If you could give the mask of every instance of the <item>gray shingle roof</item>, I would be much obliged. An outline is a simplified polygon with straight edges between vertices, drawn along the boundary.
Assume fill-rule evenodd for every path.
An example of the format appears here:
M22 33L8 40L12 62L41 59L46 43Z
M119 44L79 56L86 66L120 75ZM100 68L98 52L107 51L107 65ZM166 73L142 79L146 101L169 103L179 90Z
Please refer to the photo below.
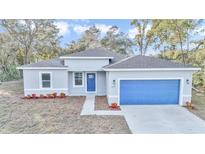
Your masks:
M107 50L103 48L93 48L95 49L90 49L83 51L75 53L73 53L62 57L113 57L113 58L110 63L114 63L127 57L125 55L110 51ZM63 59L57 58L55 59L51 59L51 60L36 62L38 63L29 64L21 66L22 67L67 67L63 65Z
M180 63L176 63L168 60L158 58L147 56L143 56L137 55L139 56L135 56L127 58L110 65L104 67L104 68L117 69L121 68L124 69L141 68L192 68L192 66L190 65L185 65Z
M44 61L36 62L38 63L29 64L21 66L22 67L65 67L63 64L63 60L59 58L55 58L57 59L52 59Z
M114 63L127 57L128 56L119 53L113 52L107 49L103 48L94 48L92 49L87 49L87 50L74 53L64 56L62 57L113 57L113 60L112 58L111 63Z
M136 56L128 57L128 58L124 55L114 52L107 50L103 48L96 48L94 49L90 49L83 51L75 53L68 55L65 56L68 57L113 57L113 59L111 59L110 64L104 67L105 68L116 69L143 68L192 68L192 66L190 65L186 65L179 63L171 62L171 61L153 57L147 56ZM56 59L46 60L48 61L43 61L31 64L20 66L23 67L66 67L63 63L63 59L57 58Z

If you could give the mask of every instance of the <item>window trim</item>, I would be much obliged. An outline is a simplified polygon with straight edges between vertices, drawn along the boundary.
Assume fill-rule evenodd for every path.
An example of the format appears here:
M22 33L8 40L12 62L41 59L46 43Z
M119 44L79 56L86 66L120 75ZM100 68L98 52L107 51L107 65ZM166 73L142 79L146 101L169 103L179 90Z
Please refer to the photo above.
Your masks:
M40 89L52 89L53 85L52 80L52 72L39 72L39 81ZM43 85L42 74L50 74L50 87L48 88L49 87L44 88Z
M73 87L84 87L84 72L76 71L74 72L73 73ZM75 73L82 73L82 85L75 85Z

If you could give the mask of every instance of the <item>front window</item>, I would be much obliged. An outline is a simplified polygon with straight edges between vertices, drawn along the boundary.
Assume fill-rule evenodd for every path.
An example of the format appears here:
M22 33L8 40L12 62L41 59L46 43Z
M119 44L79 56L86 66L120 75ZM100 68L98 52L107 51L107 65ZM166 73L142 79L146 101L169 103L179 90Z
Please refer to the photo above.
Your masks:
M49 73L43 73L41 74L42 82L42 88L51 88L51 74Z
M83 73L81 72L75 72L74 75L74 85L77 86L83 86Z

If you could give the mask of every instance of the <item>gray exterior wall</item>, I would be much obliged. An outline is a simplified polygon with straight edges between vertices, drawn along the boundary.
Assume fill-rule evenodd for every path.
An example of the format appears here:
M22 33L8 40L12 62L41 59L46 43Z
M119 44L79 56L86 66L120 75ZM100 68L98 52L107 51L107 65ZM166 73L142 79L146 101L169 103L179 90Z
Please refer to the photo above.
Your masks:
M192 85L192 71L148 71L144 71L126 72L128 71L122 72L116 72L112 71L114 72L107 72L107 75L108 79L106 80L107 90L107 96L109 104L113 103L111 102L117 102L119 105L119 80L122 79L130 79L128 78L137 79L181 79L181 87L180 96L181 96L179 104L184 106L186 101L191 101ZM113 80L116 80L116 84L114 86L113 84ZM189 80L189 84L187 84L186 80Z
M76 96L81 95L81 96L85 94L85 73L83 73L83 80L84 78L83 83L84 83L82 87L74 87L73 82L74 84L73 77L73 72L68 72L68 91L69 95L71 95Z
M64 62L65 65L68 66L69 70L72 71L84 70L85 71L101 71L103 66L105 66L109 64L109 60L107 59L96 59L98 60L94 59L68 59L70 60L65 59Z
M73 73L75 72L68 72L68 79L69 83L68 87L69 87L68 89L69 95L74 96L80 96L78 95L84 96L88 94L86 91L87 85L86 72L83 72L84 83L82 87L76 87L72 84L74 83L73 80ZM96 80L97 84L96 86L97 90L96 91L96 95L100 96L105 95L106 95L106 73L102 71L97 71L99 72L93 72L91 73L95 73L97 74L96 76Z
M96 77L96 83L97 81L96 88L97 88L96 93L97 96L107 95L108 101L110 105L113 101L119 103L119 80L122 79L181 79L180 101L180 105L184 105L186 101L191 101L192 83L192 71L134 71L117 72L111 71L113 72L95 71L88 71L93 72L97 74ZM27 70L23 70L24 80L24 94L26 95L30 94L30 95L34 93L39 95L42 94L46 94L55 92L59 93L63 92L69 95L77 96L81 95L83 96L89 94L86 92L87 86L86 72L83 70L84 79L84 83L83 87L74 87L73 82L73 72L66 70L29 70L25 69ZM40 72L52 72L52 88L48 89L42 89L40 86ZM187 84L186 80L189 80L189 84ZM117 81L113 84L113 80Z
M101 95L106 95L106 72L97 72L97 94L103 96Z
M24 82L24 92L25 96L28 95L34 94L34 93L38 95L43 94L47 94L51 93L56 92L59 94L62 92L63 92L67 95L79 96L82 95L82 96L87 95L86 89L87 87L86 72L83 72L84 78L84 86L82 87L74 87L73 84L73 72L69 72L66 70L23 70ZM96 95L103 96L101 95L106 95L106 74L107 73L98 71L99 72L93 72L97 74L96 77L97 84L96 86L97 90L96 91ZM52 88L48 89L42 89L40 86L41 79L40 76L40 72L51 72L52 74Z
M24 94L26 95L30 94L30 95L35 93L35 94L39 95L42 94L46 94L54 92L60 93L63 92L66 94L68 94L68 83L67 70L23 70L24 82ZM40 88L40 84L41 80L40 76L40 72L51 72L52 74L52 88L48 89L44 89Z

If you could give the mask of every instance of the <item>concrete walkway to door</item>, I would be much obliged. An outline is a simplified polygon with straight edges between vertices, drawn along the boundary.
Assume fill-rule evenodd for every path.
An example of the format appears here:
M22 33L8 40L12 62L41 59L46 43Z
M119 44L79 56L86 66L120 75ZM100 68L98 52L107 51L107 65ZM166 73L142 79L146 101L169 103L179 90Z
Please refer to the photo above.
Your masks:
M178 134L176 133L184 134L201 133L205 133L205 121L204 121L193 114L186 109L180 106L176 105L122 105L121 107L123 114L132 133L136 133L157 134Z
M95 95L93 94L89 94L91 95L87 95L84 103L83 108L81 112L81 115L122 115L122 112L120 111L115 111L99 110L95 110L95 105L94 107L95 103Z

